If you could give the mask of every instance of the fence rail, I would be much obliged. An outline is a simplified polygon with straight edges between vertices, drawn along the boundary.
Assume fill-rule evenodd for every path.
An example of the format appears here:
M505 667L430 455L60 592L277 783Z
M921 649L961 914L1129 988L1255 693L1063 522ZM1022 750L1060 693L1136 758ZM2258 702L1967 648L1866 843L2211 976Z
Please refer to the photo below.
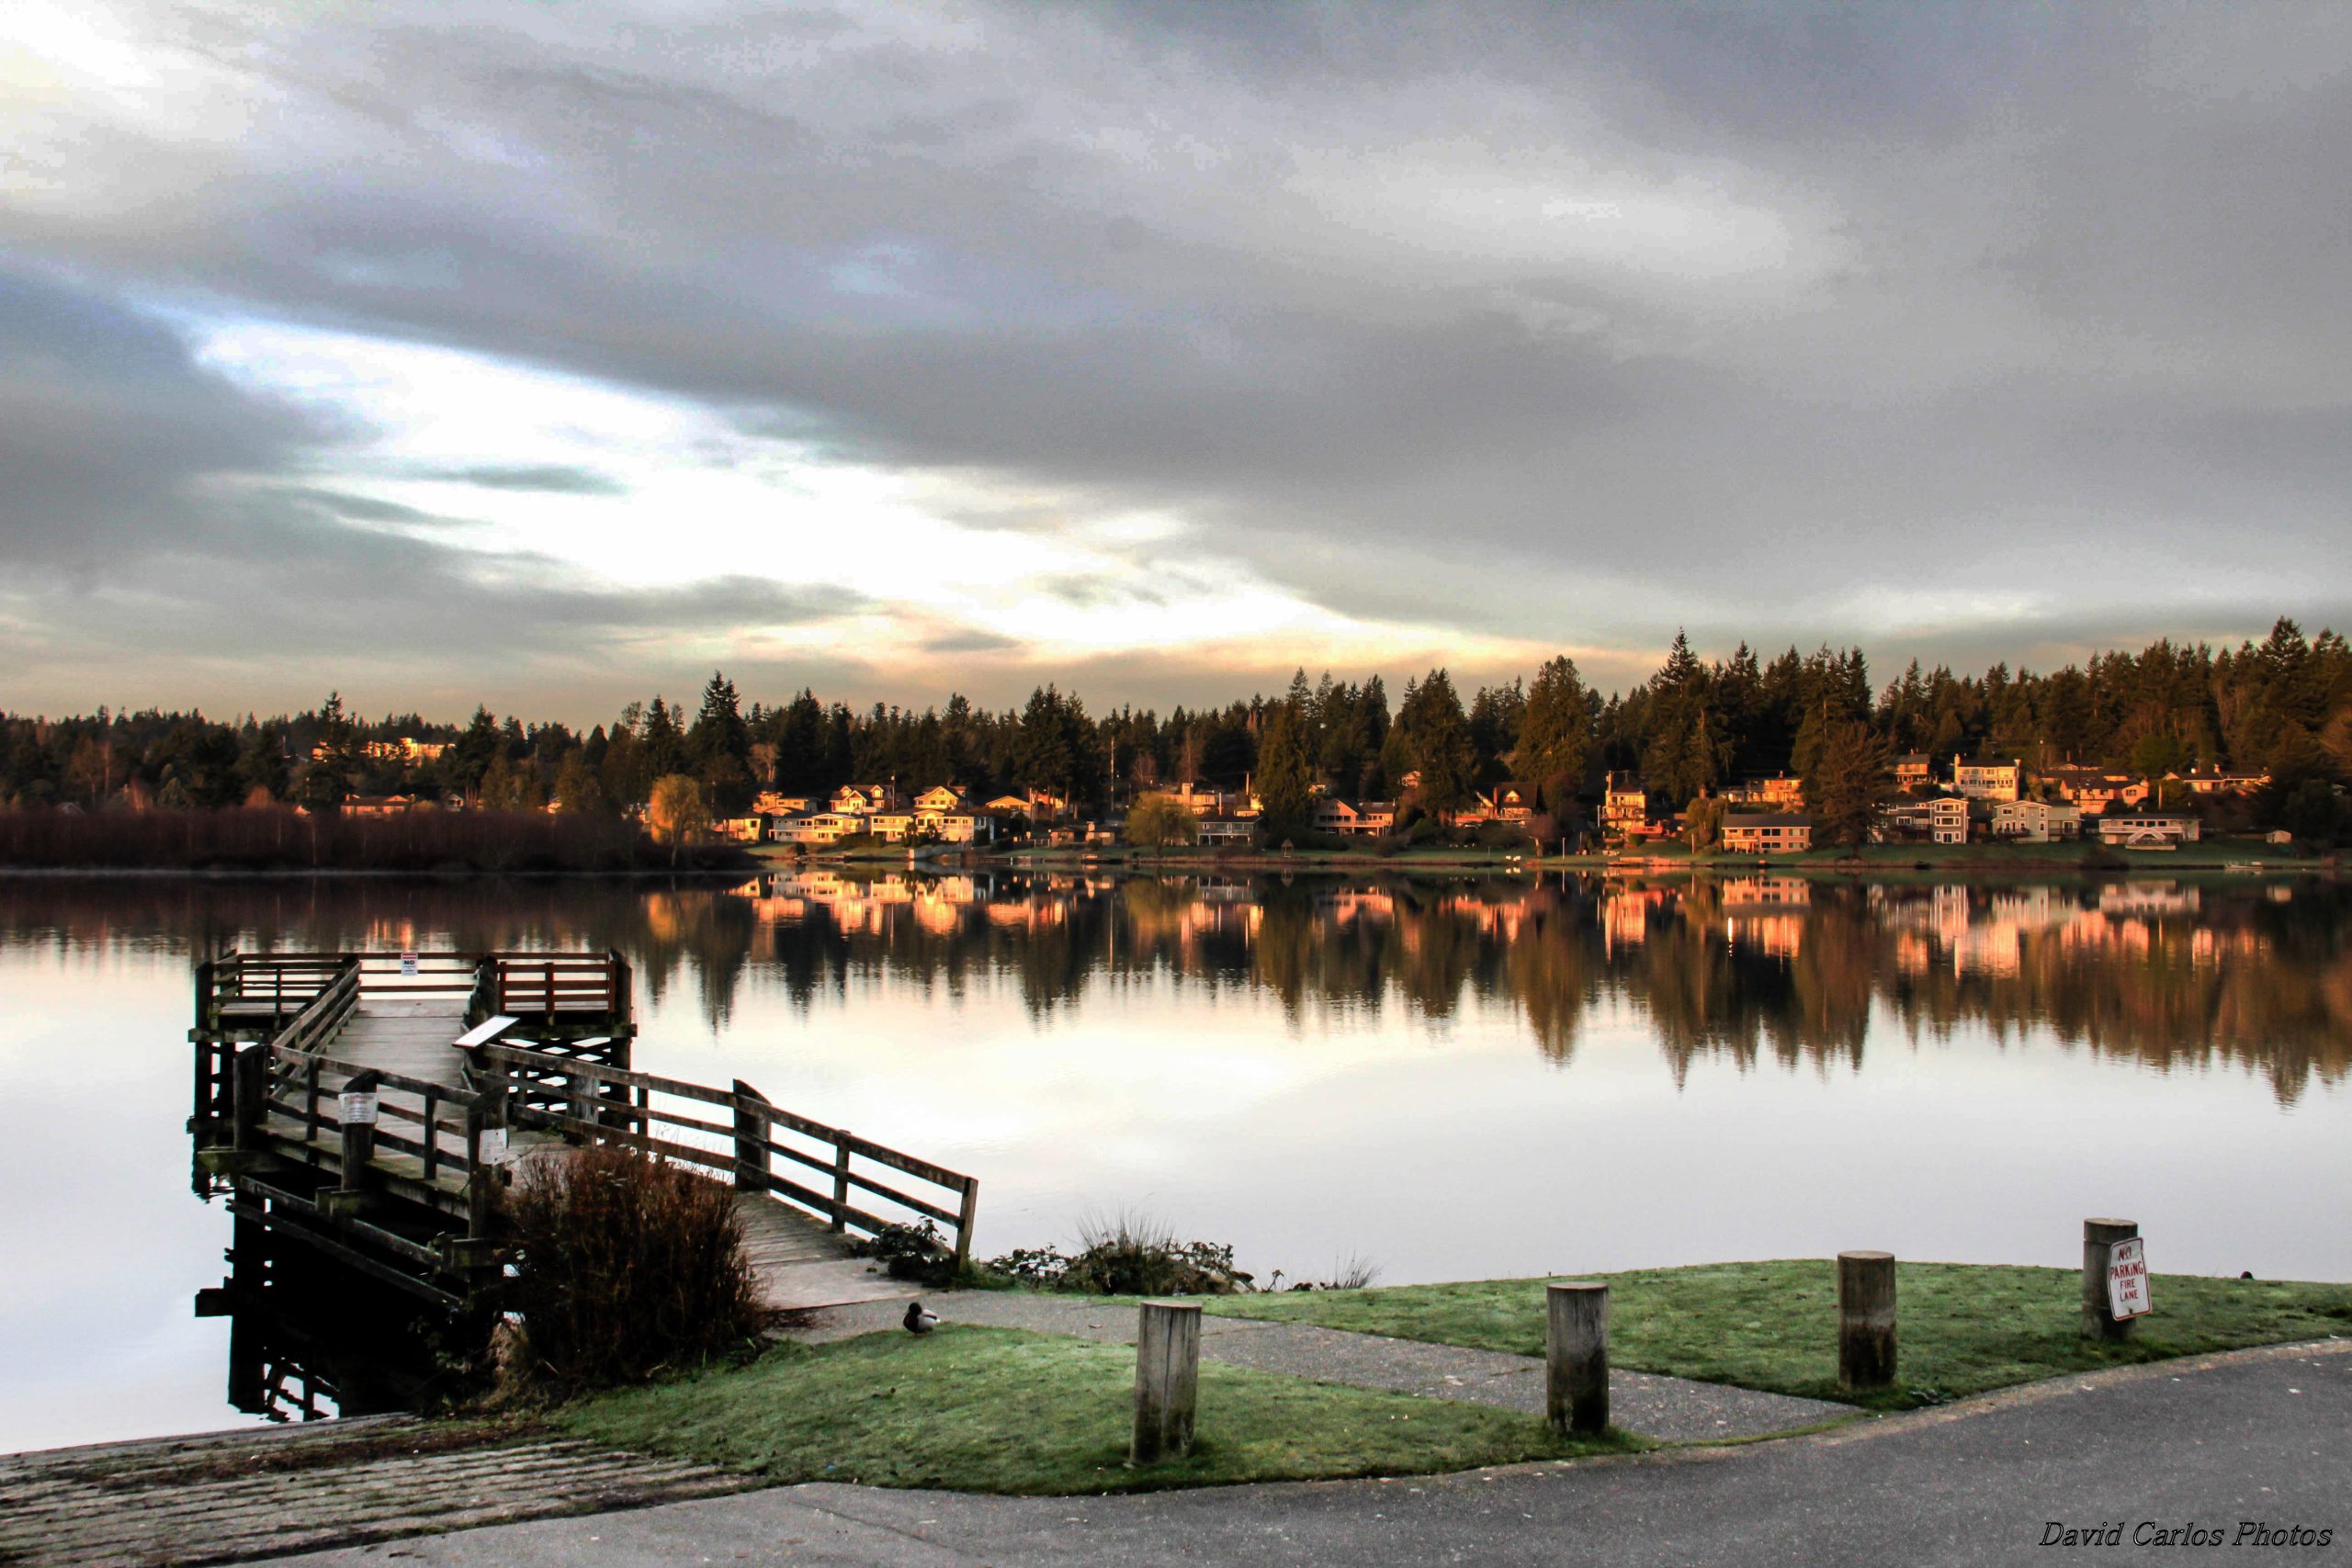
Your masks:
M585 1142L616 1143L727 1176L739 1190L770 1194L826 1220L834 1230L873 1235L890 1224L925 1219L946 1227L958 1266L969 1261L978 1179L778 1107L741 1079L724 1089L495 1042L471 1049L476 1089L503 1100L510 1125L543 1127ZM816 1174L812 1185L778 1170L778 1161ZM723 1108L729 1114L723 1122L697 1112L704 1106ZM880 1214L854 1198L854 1194L898 1212Z

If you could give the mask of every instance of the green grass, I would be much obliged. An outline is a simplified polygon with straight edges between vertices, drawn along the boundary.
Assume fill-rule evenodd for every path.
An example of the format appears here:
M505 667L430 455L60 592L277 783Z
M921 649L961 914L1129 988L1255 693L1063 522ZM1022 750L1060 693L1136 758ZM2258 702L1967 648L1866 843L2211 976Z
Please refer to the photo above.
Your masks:
M1852 1402L1895 1409L2067 1373L2257 1345L2352 1334L2352 1286L2158 1275L2151 1286L2154 1309L2126 1345L2097 1346L2079 1337L2080 1275L2066 1269L1901 1262L1897 1271L1899 1382L1890 1393ZM1610 1337L1613 1365L1822 1399L1851 1399L1836 1382L1835 1265L1822 1259L1720 1265L1595 1276L1611 1283ZM1544 1353L1544 1280L1523 1280L1208 1299L1208 1313L1291 1322L1528 1355Z
M572 1435L601 1443L696 1460L783 1482L820 1480L1011 1494L1099 1493L1242 1482L1438 1472L1506 1462L1629 1450L1642 1445L1627 1436L1575 1443L1555 1438L1538 1418L1480 1406L1363 1391L1206 1362L1201 1367L1195 1446L1188 1458L1133 1470L1125 1465L1133 1406L1133 1348L1021 1331L948 1325L925 1337L880 1333L813 1348L781 1343L751 1365L584 1400L558 1411L552 1421Z

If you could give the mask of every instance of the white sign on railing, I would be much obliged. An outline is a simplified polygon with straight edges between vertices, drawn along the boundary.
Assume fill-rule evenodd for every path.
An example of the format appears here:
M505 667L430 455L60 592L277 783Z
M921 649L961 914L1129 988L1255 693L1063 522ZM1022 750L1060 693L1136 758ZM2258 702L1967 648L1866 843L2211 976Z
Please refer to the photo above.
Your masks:
M2148 1275L2144 1259L2143 1238L2135 1236L2112 1244L2109 1250L2108 1284L2112 1317L2120 1321L2148 1314L2151 1310Z
M415 977L418 974L418 953L413 951L402 951L400 959L400 971L402 977Z
M346 1093L339 1095L340 1111L340 1122L345 1125L372 1125L378 1122L379 1097L373 1092Z

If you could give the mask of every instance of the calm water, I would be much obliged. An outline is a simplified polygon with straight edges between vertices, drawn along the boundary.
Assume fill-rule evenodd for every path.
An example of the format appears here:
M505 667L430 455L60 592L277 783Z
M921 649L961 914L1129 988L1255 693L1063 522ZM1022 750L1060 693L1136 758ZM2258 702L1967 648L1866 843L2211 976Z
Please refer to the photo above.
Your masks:
M1350 1256L1377 1260L1383 1282L1566 1272L1886 1247L1907 1258L2072 1264L2086 1213L2138 1218L2157 1269L2352 1280L2352 895L2335 884L1848 885L1764 878L1703 883L842 879L820 876L680 891L615 884L0 882L0 1450L230 1425L227 1324L191 1315L194 1292L220 1281L228 1218L188 1190L190 954L206 947L618 947L639 966L639 1067L711 1082L743 1077L778 1101L981 1177L980 1251L1068 1240L1085 1216L1142 1210L1186 1235L1235 1243L1244 1268L1319 1279Z

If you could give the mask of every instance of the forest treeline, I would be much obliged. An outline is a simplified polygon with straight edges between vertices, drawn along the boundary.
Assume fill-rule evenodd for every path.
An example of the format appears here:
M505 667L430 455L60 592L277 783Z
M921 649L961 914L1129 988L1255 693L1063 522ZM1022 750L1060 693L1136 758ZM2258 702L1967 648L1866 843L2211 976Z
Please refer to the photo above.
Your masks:
M2311 637L2282 618L2263 640L2225 648L2164 640L2044 673L1997 664L1978 675L1913 664L1876 683L1859 648L1702 660L1681 636L1648 681L1603 698L1564 656L1523 677L1464 694L1443 667L1407 681L1395 701L1378 674L1356 682L1296 674L1287 691L1202 709L1090 708L1078 694L1040 686L1021 707L989 711L960 694L926 708L822 701L812 690L746 705L731 681L715 672L692 707L656 695L587 730L478 710L462 725L407 714L359 718L334 697L302 714L225 720L155 709L57 718L0 714L0 802L17 807L125 803L195 811L275 801L330 810L351 795L445 795L490 810L610 814L642 804L665 774L695 778L714 812L740 811L763 789L815 796L850 782L954 783L977 795L1042 789L1085 807L1179 781L1260 788L1271 817L1299 807L1317 784L1349 798L1392 799L1408 773L1419 775L1413 804L1443 812L1505 778L1534 785L1557 821L1579 820L1606 773L1631 775L1674 806L1747 776L1792 772L1835 794L1838 780L1872 784L1894 753L2022 760L2032 768L2098 763L2150 778L2201 767L2269 773L2266 815L2341 824L2339 788L2352 773L2352 648L2333 630ZM399 757L402 739L447 748L426 761Z

